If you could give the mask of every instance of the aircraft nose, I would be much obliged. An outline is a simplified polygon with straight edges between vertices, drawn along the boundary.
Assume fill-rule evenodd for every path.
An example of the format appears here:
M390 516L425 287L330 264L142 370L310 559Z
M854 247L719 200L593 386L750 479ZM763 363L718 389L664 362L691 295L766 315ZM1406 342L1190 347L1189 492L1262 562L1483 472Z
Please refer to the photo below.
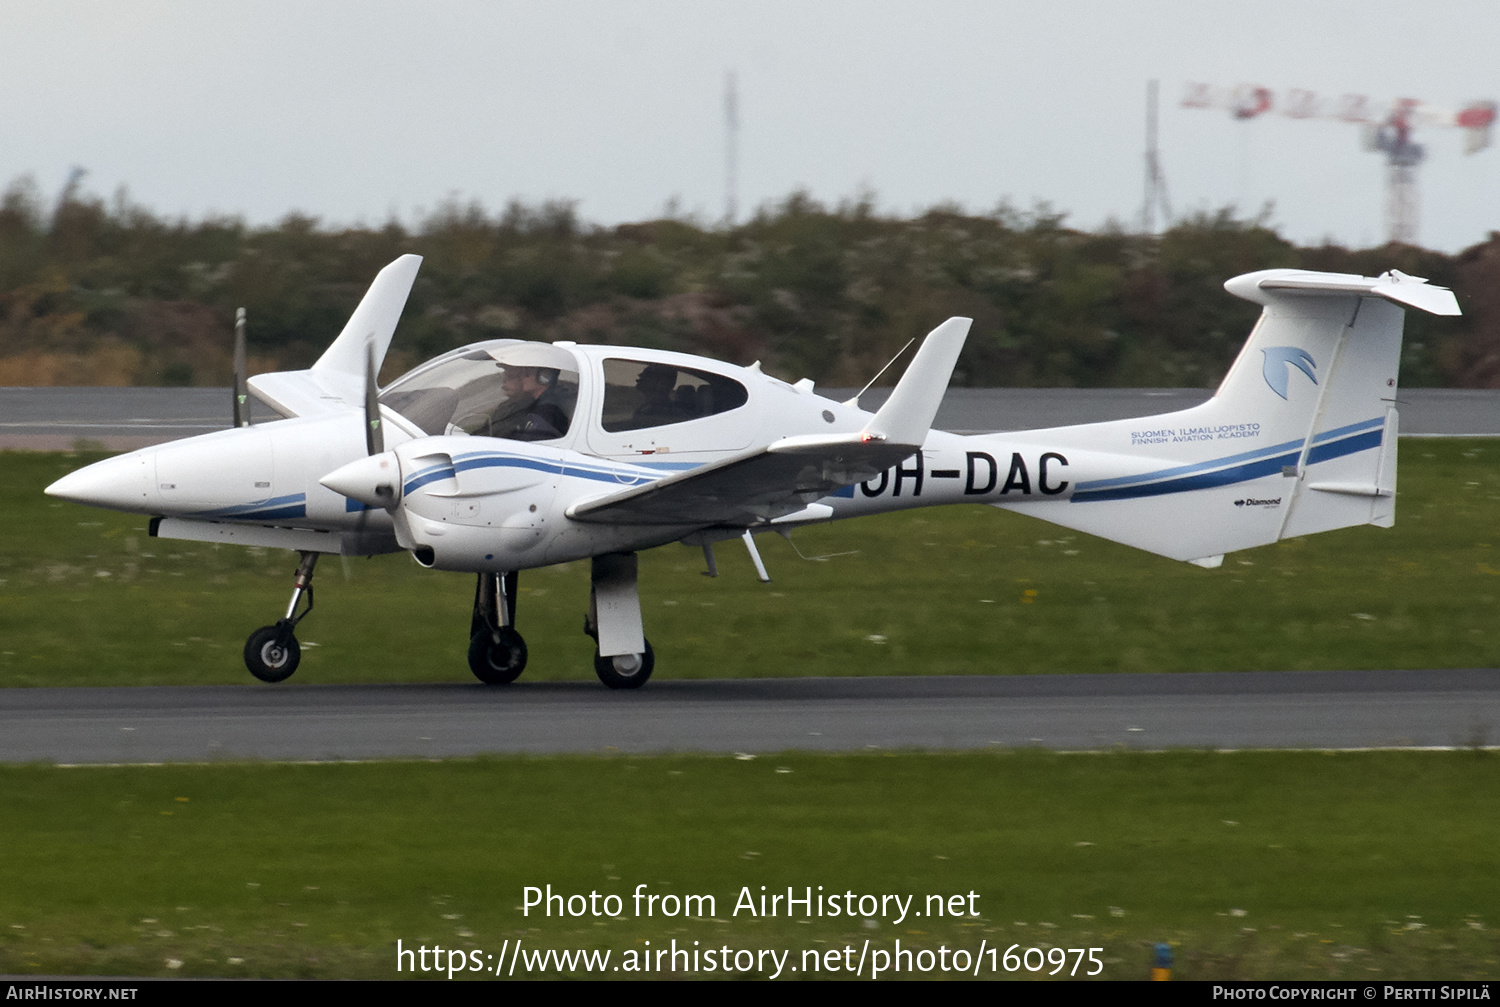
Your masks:
M94 463L65 476L48 486L44 491L47 495L72 502L112 509L150 513L153 509L153 456L149 453L136 452Z
M333 491L371 507L390 508L399 500L401 493L401 472L398 460L392 451L360 458L337 469L320 479L320 484Z

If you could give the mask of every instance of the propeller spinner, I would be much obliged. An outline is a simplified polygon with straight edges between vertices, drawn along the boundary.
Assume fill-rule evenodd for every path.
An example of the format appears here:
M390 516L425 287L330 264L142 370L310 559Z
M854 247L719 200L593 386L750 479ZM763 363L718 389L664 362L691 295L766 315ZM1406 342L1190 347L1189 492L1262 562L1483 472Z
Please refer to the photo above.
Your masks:
M356 460L340 467L319 480L322 485L344 496L369 506L392 510L400 501L401 474L399 462L394 451L386 451Z

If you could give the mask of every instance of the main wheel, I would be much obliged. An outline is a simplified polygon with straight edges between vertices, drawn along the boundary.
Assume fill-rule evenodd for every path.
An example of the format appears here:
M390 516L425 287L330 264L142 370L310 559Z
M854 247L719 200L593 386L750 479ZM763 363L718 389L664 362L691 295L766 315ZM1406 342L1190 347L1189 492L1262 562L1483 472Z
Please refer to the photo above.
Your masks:
M281 642L281 629L276 626L267 626L257 630L248 637L244 650L244 660L249 671L257 678L265 682L272 683L283 681L295 672L300 662L300 646L294 637L287 633L285 646Z
M498 630L498 642L489 630L481 630L472 636L468 653L468 659L471 670L480 681L493 685L507 684L515 680L525 668L528 656L527 648L523 638L512 628L504 627Z
M594 662L596 674L602 683L611 689L628 689L639 688L649 679L654 669L654 653L649 641L645 641L645 652L640 654L622 655L607 658L601 656L596 648Z

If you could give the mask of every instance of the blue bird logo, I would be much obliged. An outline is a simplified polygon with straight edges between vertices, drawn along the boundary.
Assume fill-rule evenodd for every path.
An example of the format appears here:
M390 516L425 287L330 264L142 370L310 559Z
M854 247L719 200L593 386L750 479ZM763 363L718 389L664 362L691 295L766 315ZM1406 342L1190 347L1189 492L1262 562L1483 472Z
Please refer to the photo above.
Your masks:
M1269 387L1285 401L1288 396L1289 367L1295 367L1303 373L1316 385L1317 381L1314 371L1317 365L1311 355L1299 347L1281 346L1267 348L1262 350L1264 356L1263 375Z

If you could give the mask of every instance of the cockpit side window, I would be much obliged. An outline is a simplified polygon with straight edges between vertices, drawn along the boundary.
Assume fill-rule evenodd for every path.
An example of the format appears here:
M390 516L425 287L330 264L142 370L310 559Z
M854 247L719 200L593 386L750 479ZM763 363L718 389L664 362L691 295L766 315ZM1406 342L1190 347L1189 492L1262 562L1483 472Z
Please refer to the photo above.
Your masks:
M604 430L612 433L679 423L727 412L748 402L748 392L742 384L726 376L664 363L611 358L604 361L605 393L601 422Z
M571 354L544 344L517 344L492 350L476 350L414 372L397 380L379 397L382 404L406 417L429 435L466 434L532 441L554 440L567 434L576 407L579 377Z

